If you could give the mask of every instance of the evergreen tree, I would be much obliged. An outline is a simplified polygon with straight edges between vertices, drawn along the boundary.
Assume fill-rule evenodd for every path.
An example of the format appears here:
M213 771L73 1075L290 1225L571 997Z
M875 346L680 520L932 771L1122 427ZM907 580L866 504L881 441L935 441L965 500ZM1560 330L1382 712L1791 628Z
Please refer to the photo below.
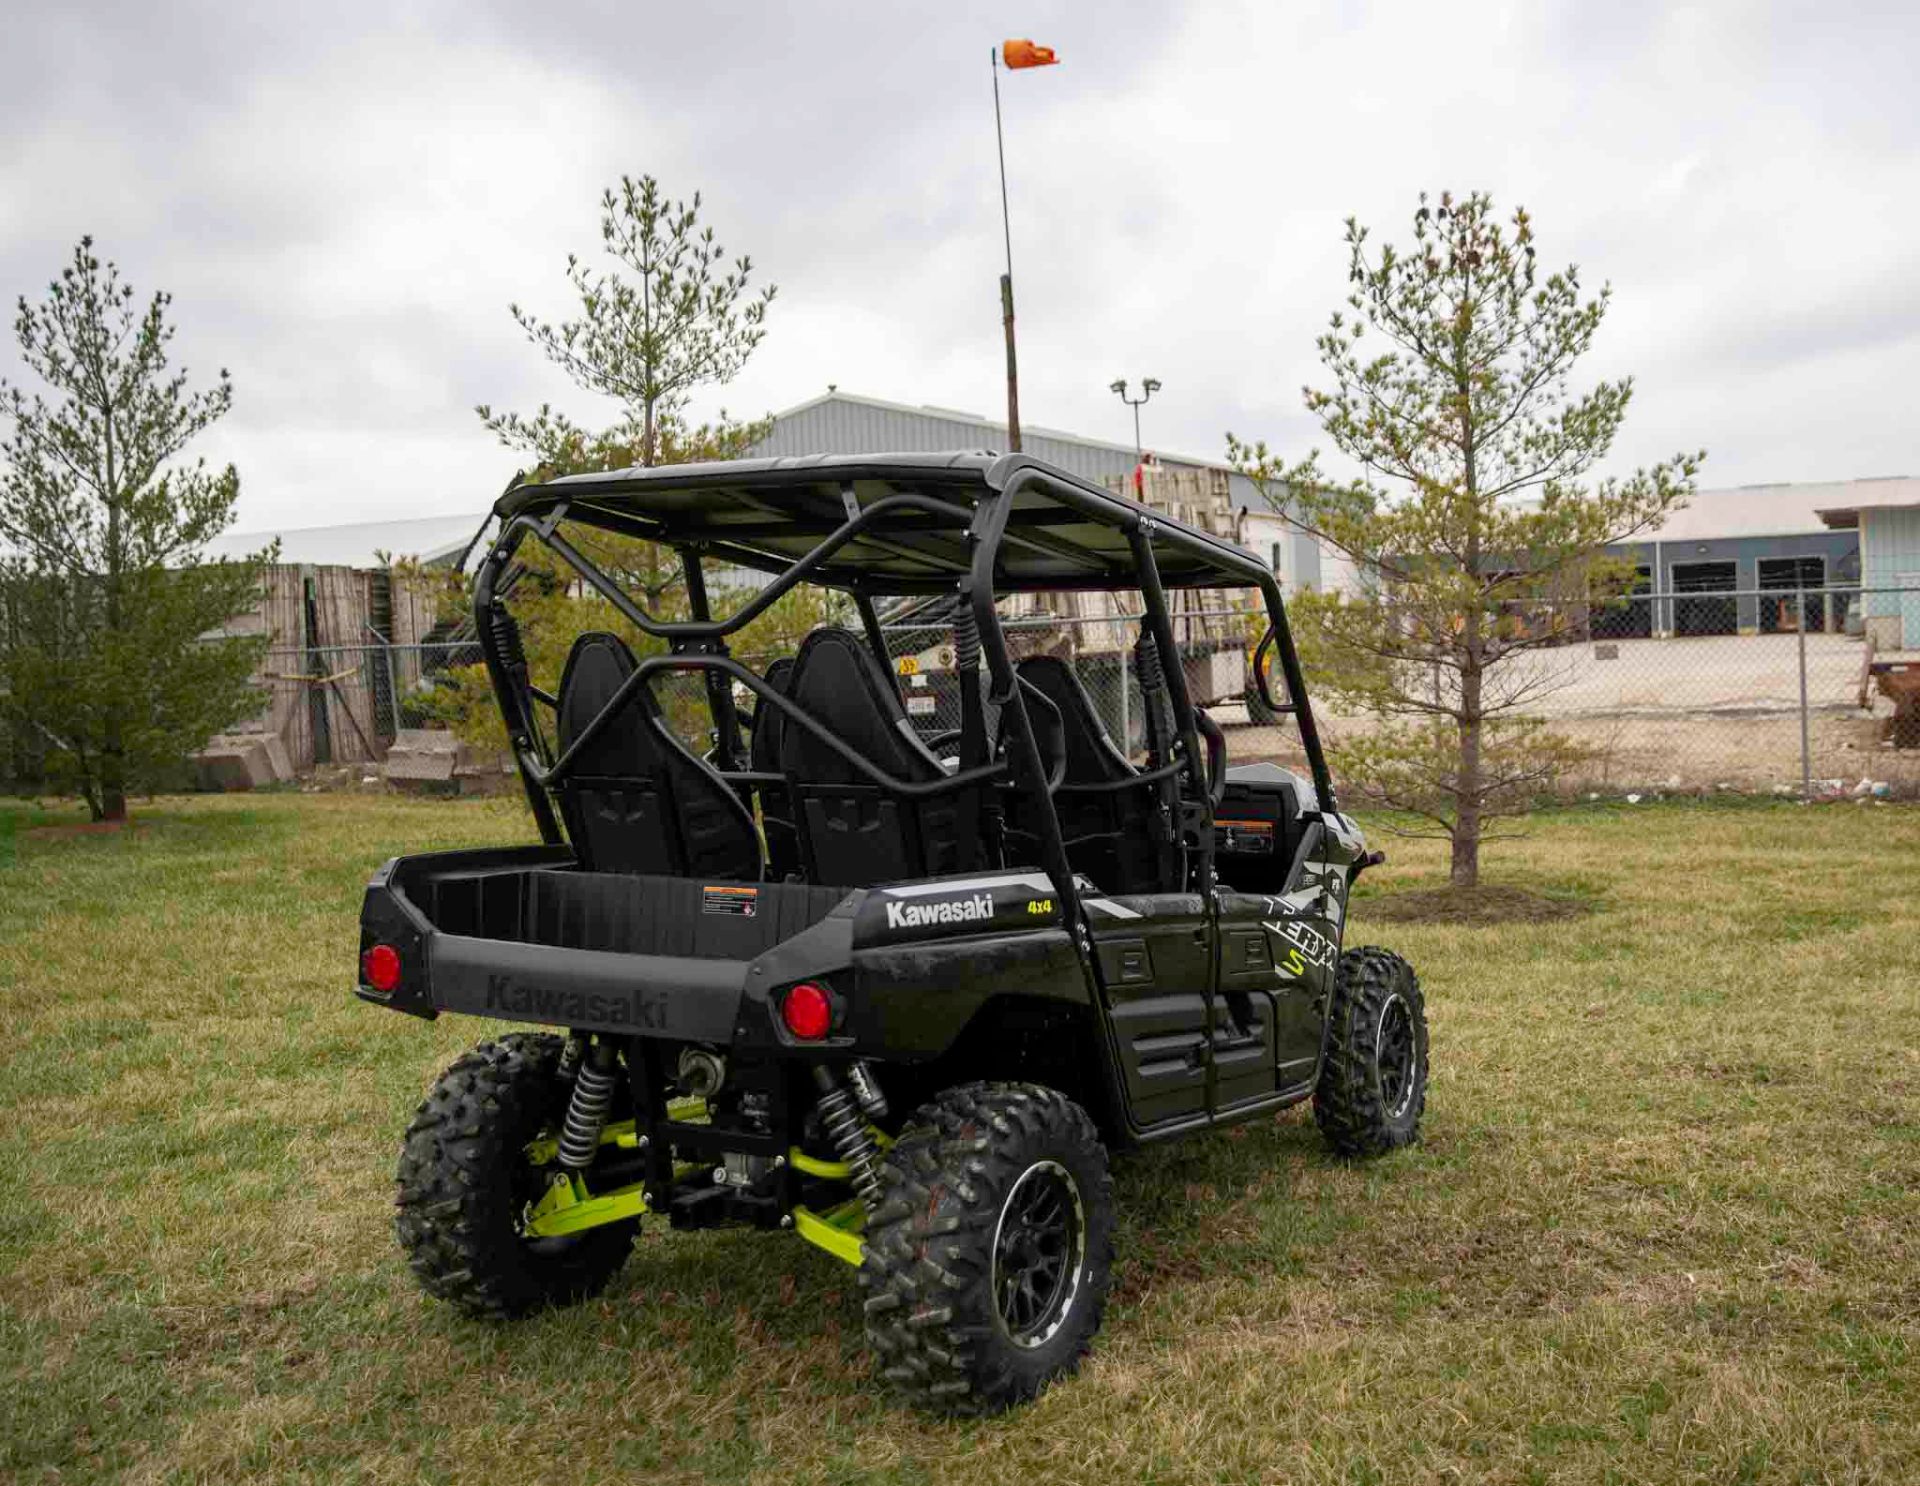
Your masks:
M19 300L15 329L23 364L44 385L45 395L0 380L0 415L10 427L0 446L0 596L0 711L44 749L50 780L79 791L96 820L124 820L127 792L165 782L206 739L260 707L248 684L265 637L227 638L213 632L255 603L263 553L244 561L204 561L200 549L230 524L238 489L237 471L179 459L192 440L230 410L233 389L224 369L213 387L190 392L185 371L170 369L169 295L157 292L142 309L131 286L82 239L39 305Z
M654 177L642 175L602 194L602 247L618 267L600 272L570 254L567 275L580 303L580 317L555 326L512 304L510 311L529 339L584 389L615 399L623 408L621 423L605 434L591 434L545 406L531 419L481 406L475 411L506 445L532 453L541 466L569 473L559 458L569 452L591 452L596 444L633 448L642 466L685 461L713 448L727 458L758 436L758 430L722 420L713 428L689 429L683 417L690 396L702 386L723 386L737 376L765 335L765 316L778 287L751 292L752 261L744 255L730 265L711 228L699 225L700 195L687 202L668 201Z
M1348 219L1350 297L1317 343L1332 388L1305 390L1306 406L1359 475L1343 483L1328 478L1314 453L1294 465L1228 434L1229 455L1274 505L1354 560L1367 590L1356 599L1306 595L1294 625L1320 684L1336 702L1372 716L1378 726L1348 730L1339 752L1342 775L1363 799L1413 814L1451 842L1451 881L1462 887L1477 883L1480 845L1501 818L1525 812L1583 753L1536 715L1537 702L1565 678L1546 651L1580 637L1586 598L1617 594L1629 573L1606 549L1646 531L1690 498L1704 452L1684 454L1621 478L1585 479L1608 452L1632 401L1632 380L1604 381L1577 395L1568 385L1575 362L1589 349L1609 306L1610 289L1583 298L1577 267L1539 279L1532 221L1522 209L1503 228L1487 195L1422 197L1413 218L1411 248L1369 251L1367 230Z

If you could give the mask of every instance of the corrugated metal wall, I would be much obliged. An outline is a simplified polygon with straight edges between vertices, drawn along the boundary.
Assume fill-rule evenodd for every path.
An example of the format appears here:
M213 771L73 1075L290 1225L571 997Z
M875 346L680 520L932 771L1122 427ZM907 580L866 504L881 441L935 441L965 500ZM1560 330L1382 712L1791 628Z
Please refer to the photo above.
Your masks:
M1862 582L1865 587L1895 587L1920 570L1920 509L1893 509L1865 508L1859 512L1862 556ZM1882 594L1869 597L1867 613L1890 615L1900 611L1897 595Z
M771 456L900 452L939 452L1006 448L1005 426L961 412L931 408L913 409L840 396L832 396L777 417L772 433L751 452ZM1097 484L1110 477L1130 475L1135 463L1133 450L1023 429L1023 450ZM1263 504L1251 483L1237 473L1229 476L1230 492L1236 506ZM1178 468L1207 467L1161 453L1162 464Z

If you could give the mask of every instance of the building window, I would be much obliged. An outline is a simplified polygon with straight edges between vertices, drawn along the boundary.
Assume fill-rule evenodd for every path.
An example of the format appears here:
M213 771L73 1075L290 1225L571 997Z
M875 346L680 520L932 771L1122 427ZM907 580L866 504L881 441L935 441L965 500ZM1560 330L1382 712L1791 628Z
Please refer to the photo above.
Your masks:
M1278 576L1283 571L1282 550L1282 545L1278 542L1273 542L1271 546L1271 556L1270 563L1271 571Z

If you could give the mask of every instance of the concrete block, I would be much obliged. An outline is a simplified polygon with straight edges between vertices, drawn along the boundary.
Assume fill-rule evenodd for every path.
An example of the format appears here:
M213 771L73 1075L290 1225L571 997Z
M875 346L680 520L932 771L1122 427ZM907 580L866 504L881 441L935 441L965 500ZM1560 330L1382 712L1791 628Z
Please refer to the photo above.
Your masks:
M219 791L249 790L276 781L276 776L264 734L215 736L202 751L193 757L199 787L206 790Z
M451 790L457 788L456 774L467 757L467 748L452 732L431 729L403 729L398 732L384 763L383 772L389 787L407 790Z

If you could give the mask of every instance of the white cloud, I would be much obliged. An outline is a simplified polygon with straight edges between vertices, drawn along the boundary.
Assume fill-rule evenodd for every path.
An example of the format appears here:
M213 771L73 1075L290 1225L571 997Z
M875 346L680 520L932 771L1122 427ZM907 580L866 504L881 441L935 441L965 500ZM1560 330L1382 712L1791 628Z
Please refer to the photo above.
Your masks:
M234 370L239 407L205 451L241 464L244 525L467 508L491 496L512 467L469 410L553 400L596 415L520 338L505 303L565 314L565 253L594 245L597 191L623 171L652 171L676 194L700 188L721 238L782 286L765 347L736 385L706 399L747 415L841 388L989 412L1001 406L1000 231L985 50L1009 29L1058 46L1062 67L1004 77L1025 412L1032 421L1126 438L1130 417L1106 389L1116 375L1164 382L1144 418L1149 444L1217 455L1225 428L1300 448L1314 439L1297 390L1318 375L1311 341L1345 290L1341 221L1349 213L1398 238L1420 189L1483 187L1534 212L1545 259L1615 285L1616 306L1590 370L1636 375L1639 399L1618 452L1623 465L1705 444L1712 483L1920 470L1909 413L1920 317L1913 183L1920 178L1920 125L1905 72L1920 24L1893 6L1479 4L1081 8L1052 1L952 15L876 5L585 10L562 17L515 8L344 9L326 20L273 7L32 16L10 33L16 83L0 107L0 288L34 293L88 230L140 286L173 289L183 361Z

